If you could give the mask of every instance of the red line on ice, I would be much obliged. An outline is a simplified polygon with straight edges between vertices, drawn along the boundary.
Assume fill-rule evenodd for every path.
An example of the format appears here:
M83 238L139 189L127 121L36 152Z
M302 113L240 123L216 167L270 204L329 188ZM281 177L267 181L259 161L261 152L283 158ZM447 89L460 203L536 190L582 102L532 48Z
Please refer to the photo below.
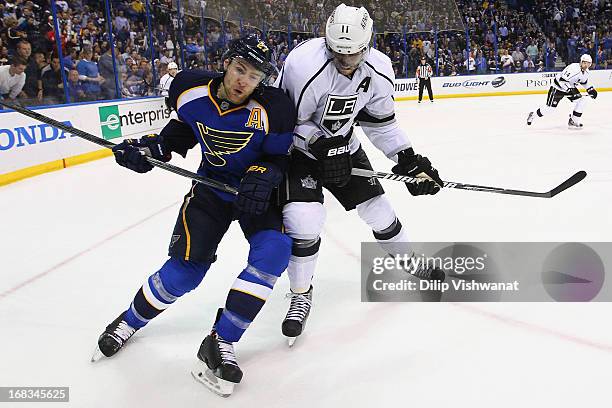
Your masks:
M170 208L175 206L180 202L177 201L136 222L107 237L102 240L83 250L66 259L44 271L24 281L0 294L0 300L14 293L19 290L59 269L63 266L86 254L108 242L136 227L140 225Z
M451 302L452 305L469 312L475 314L494 320L507 325L523 329L529 331L551 336L572 343L606 352L612 352L612 345L598 342L576 336L552 329L498 314L481 309L465 303L457 303ZM360 256L347 246L330 231L326 228L326 237L330 238L345 254L361 263Z

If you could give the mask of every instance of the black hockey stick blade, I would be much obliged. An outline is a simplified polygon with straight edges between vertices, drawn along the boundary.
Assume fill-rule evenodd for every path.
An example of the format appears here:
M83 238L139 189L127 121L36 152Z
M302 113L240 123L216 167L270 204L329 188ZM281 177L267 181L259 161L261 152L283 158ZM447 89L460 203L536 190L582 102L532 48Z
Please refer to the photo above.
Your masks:
M579 171L558 186L547 192L538 192L509 189L463 183L444 181L444 187L457 189L486 192L500 194L523 196L546 198L551 198L581 181L586 177L586 171ZM353 168L351 174L355 176L384 179L406 183L411 183L418 182L419 178L389 173L381 172L363 169Z
M584 179L587 175L586 171L581 170L576 173L558 186L551 190L548 194L548 198L553 197L562 192L575 185Z
M114 143L63 123L24 107L15 104L0 100L0 104L19 113L62 130L71 134L106 148L112 149L115 145ZM182 168L155 159L147 156L147 161L152 165L182 176L210 187L232 194L237 195L239 190L224 183L219 182L199 175Z

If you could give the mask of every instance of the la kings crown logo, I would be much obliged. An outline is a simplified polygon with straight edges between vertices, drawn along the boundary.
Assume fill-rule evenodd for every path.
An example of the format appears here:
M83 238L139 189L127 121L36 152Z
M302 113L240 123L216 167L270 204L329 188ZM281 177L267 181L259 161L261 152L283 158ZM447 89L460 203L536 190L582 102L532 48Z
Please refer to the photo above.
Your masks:
M341 129L350 121L356 107L357 99L357 95L344 96L329 95L327 99L324 112L321 121L321 125L333 135L337 133Z

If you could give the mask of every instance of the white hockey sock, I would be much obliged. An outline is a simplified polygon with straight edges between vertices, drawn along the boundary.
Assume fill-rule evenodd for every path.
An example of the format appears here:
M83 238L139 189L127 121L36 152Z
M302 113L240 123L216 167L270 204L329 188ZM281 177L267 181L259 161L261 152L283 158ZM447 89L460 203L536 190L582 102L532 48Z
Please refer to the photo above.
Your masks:
M580 123L586 99L582 97L575 102L574 109L572 113L572 120L574 120L574 122Z
M543 106L538 109L537 109L536 113L538 117L542 117L548 114L555 109L552 107L547 106Z
M399 220L396 220L387 230L379 232L374 232L374 235L382 249L387 253L393 256L398 255L413 255L413 249L408 239L408 236Z
M287 270L290 282L290 288L293 293L304 293L309 290L316 266L319 252L320 238L315 241L294 240L292 252Z

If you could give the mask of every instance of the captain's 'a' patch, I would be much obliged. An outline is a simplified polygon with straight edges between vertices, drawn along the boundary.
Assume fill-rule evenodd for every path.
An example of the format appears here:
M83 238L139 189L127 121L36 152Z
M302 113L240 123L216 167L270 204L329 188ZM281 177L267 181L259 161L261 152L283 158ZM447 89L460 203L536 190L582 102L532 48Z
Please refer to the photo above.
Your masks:
M327 99L325 109L321 121L321 125L333 135L337 133L341 129L350 121L356 107L357 99L357 94L347 96L329 95Z

